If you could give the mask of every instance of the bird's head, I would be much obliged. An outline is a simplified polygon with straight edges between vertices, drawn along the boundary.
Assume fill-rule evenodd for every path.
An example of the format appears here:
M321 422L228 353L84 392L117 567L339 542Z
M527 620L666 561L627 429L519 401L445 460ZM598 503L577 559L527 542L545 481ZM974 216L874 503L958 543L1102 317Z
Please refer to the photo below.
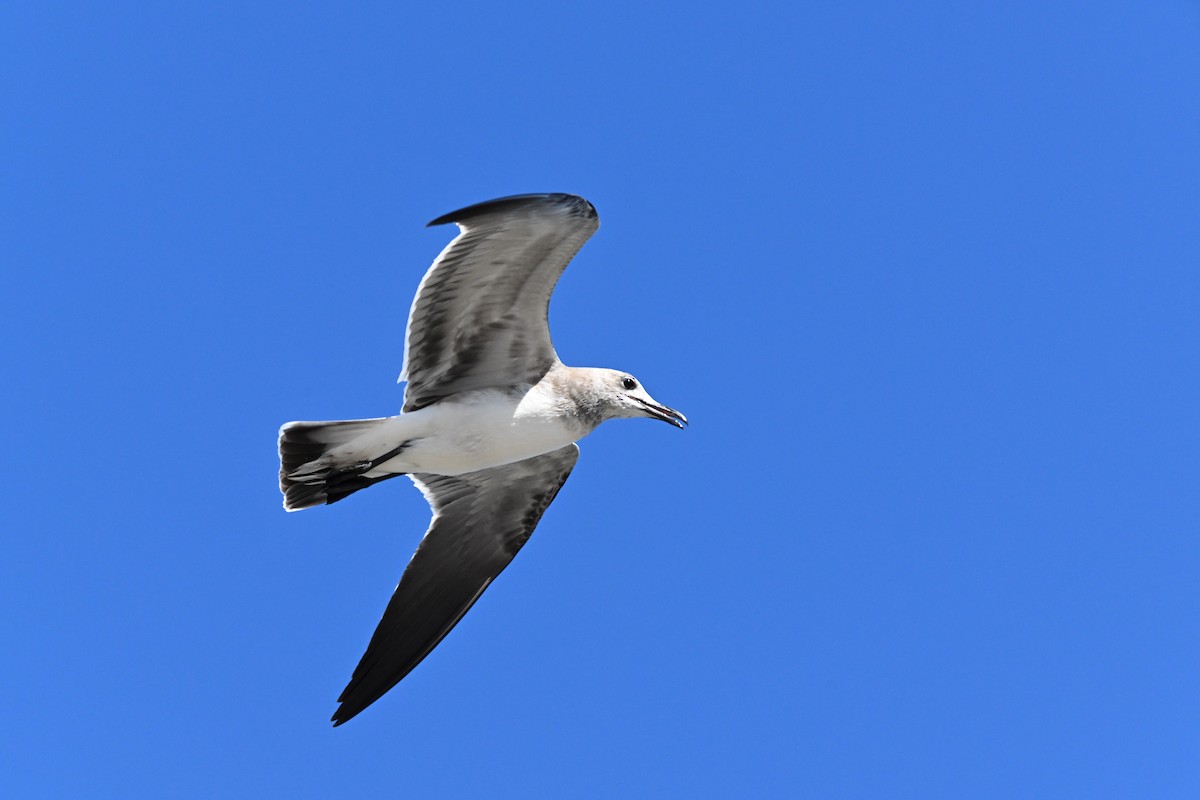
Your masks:
M680 412L657 402L649 395L638 380L628 373L608 369L596 371L605 400L604 419L646 417L663 421L682 429L687 423L687 418Z

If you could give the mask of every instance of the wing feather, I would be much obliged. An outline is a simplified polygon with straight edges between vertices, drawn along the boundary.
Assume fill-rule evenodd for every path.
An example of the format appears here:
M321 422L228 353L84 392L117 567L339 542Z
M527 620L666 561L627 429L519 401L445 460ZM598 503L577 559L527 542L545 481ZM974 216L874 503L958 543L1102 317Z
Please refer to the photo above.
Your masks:
M583 198L564 194L520 195L482 203L437 218L430 225L457 222L462 232L446 247L423 277L412 305L406 330L404 364L400 379L407 382L404 411L414 411L453 393L480 388L536 383L558 360L551 341L547 316L550 295L569 261L599 226L595 208Z
M434 513L430 527L408 565L354 674L339 698L340 706L332 718L336 727L354 717L400 681L431 652L467 612L528 539L543 514L568 477L578 457L579 449L573 444L550 453L502 466L455 477L425 474L411 476L429 501Z

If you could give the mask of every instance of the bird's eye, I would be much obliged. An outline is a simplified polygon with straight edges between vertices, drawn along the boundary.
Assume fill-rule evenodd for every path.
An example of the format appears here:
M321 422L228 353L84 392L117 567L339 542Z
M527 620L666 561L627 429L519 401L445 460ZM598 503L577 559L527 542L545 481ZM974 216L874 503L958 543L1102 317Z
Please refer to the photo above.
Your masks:
M637 381L630 377L624 377L622 380L622 385L625 390L633 390L637 388Z

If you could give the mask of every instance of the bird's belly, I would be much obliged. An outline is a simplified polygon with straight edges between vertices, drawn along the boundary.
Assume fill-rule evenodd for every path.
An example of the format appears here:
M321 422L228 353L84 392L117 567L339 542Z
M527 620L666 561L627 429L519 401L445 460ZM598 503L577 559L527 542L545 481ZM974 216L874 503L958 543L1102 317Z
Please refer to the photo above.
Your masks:
M490 468L540 455L564 447L580 438L580 433L572 430L560 418L537 413L524 413L515 403L450 405L440 408L431 408L421 432L413 437L400 455L374 469L380 473L415 472L454 475Z
M522 460L560 448L572 442L574 438L552 425L514 425L507 429L477 430L465 429L435 438L415 442L409 460L420 466L420 471L451 475L493 467Z

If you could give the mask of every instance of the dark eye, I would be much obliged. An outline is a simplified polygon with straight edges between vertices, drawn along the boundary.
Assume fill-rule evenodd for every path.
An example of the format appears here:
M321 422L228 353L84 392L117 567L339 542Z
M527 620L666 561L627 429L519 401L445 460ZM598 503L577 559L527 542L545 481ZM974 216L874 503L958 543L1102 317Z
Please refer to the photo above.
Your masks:
M637 381L630 377L624 377L622 380L622 385L625 390L633 390L637 388Z

